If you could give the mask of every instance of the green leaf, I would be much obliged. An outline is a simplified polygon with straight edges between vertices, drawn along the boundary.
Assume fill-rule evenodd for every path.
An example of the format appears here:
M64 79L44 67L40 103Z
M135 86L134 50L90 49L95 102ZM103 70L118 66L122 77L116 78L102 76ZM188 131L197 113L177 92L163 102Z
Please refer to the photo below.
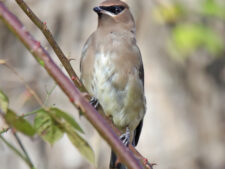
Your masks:
M78 150L87 160L93 164L95 164L95 158L94 153L92 149L89 144L88 144L86 140L84 140L76 131L71 128L69 127L71 126L65 126L65 130L67 134L68 137L72 143Z
M48 113L48 112L42 109L40 109L37 114L35 118L34 123L35 128L40 136L46 141L50 143L51 144L55 143L58 140L63 136L63 130L61 128Z
M8 109L8 107L9 101L7 96L0 90L0 110L4 113L6 113Z
M50 108L49 113L59 126L61 126L62 130L64 130L67 134L72 143L85 158L90 162L94 164L95 160L94 155L94 153L91 147L90 146L76 131L82 132L83 134L83 131L74 119L66 113L61 110L60 110L57 108Z
M220 4L214 0L205 0L202 6L202 10L200 11L204 14L202 15L211 16L212 16L225 20L225 3L222 3L222 0L221 3L222 4Z
M79 125L75 122L73 118L61 110L57 108L51 108L47 111L43 110L44 109L39 110L35 118L35 125L38 132L44 140L45 140L51 143L51 144L58 140L60 138L61 138L63 132L66 132L68 136L72 143L85 158L89 161L94 164L95 159L94 157L94 153L92 149L88 143L75 131L78 131L83 132Z
M54 113L58 116L56 117L60 117L62 118L72 126L73 128L82 133L84 133L80 126L79 125L75 120L75 119L68 114L57 108L50 108L50 112L53 113Z
M23 133L24 134L29 136L33 136L34 135L36 131L35 130L29 122L22 117L17 116L16 113L9 109L8 109L7 113L5 115L5 119L8 124L17 130Z

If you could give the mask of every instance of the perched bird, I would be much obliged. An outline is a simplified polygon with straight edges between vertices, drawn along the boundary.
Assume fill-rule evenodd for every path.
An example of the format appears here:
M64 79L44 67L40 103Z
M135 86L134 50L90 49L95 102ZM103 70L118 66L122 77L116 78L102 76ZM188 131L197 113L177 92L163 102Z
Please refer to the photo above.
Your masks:
M146 103L144 92L144 72L141 54L136 42L136 34L135 22L127 4L119 0L106 0L93 9L98 15L98 24L97 29L88 39L83 48L80 65L81 75L81 79L88 92L93 96L91 102L96 108L99 102L104 112L109 118L111 118L116 127L124 134L120 137L124 144L132 143L135 147L137 145L142 127ZM126 167L122 164L117 164L117 159L115 153L112 152L110 166L110 168L115 168L122 169Z

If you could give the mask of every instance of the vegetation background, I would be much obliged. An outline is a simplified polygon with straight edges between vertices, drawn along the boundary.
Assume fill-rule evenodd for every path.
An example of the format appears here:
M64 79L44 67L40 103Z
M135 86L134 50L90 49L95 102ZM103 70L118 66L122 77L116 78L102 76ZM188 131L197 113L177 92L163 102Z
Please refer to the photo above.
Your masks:
M147 100L147 112L145 117L143 129L139 144L137 149L152 162L157 162L155 169L225 169L225 163L225 31L225 0L169 0L165 1L161 0L127 0L137 24L137 41L142 53L145 71L145 88ZM82 116L79 120L78 113L57 86L49 96L48 92L56 85L53 81L13 34L0 21L0 59L7 60L44 101L48 97L46 104L50 106L56 106L70 113L79 123L85 131L85 137L94 149L96 157L97 168L104 169L108 167L110 153L110 149L87 121ZM82 46L89 35L97 28L97 16L91 9L101 1L93 0L67 0L63 1L49 0L28 0L28 4L41 19L46 22L53 35L67 56L75 59L72 63L76 72L79 72L79 63ZM38 137L30 139L25 136L20 135L37 169L83 169L94 168L79 153L72 145L66 136L52 146L44 142ZM10 97L10 107L22 114L30 112L39 107L38 103L31 97L25 87L11 71L0 64L0 88ZM60 64L42 34L28 18L13 0L6 0L5 3L35 37L49 52L56 62ZM5 146L3 142L0 142L0 169L27 169L27 165ZM10 132L6 132L3 136L11 142L15 141ZM0 118L0 129L5 126Z

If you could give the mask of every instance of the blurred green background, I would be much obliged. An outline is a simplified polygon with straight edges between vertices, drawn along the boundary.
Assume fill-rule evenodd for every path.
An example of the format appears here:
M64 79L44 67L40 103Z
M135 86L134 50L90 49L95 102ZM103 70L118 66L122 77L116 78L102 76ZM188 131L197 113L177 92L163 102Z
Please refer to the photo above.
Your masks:
M225 169L225 0L219 0L141 0L137 1L127 0L136 21L137 31L137 41L142 53L145 71L145 88L147 100L147 112L145 117L143 129L138 148L141 153L152 162L157 162L156 169ZM79 63L82 46L90 34L96 29L97 21L97 16L91 9L101 1L94 0L67 0L63 1L49 0L29 0L27 2L37 15L45 22L52 32L55 38L67 56L76 59L71 62L76 72L79 72ZM108 167L110 153L110 149L87 121L82 116L79 120L79 115L58 87L57 87L49 97L47 104L50 106L54 105L72 114L79 122L85 132L84 136L94 149L96 156L96 167L90 165L76 150L65 136L58 142L52 146L42 141L37 136L32 139L20 135L35 165L39 169L89 169L93 168L104 169ZM38 64L13 34L0 21L0 59L4 59L17 70L17 71L44 101L48 93L54 86L54 82ZM8 69L0 64L0 88L10 97L10 107L22 114L33 110L38 107L38 103L30 96L23 83ZM22 21L25 26L34 36L49 52L56 62L61 65L43 36L13 0L6 0L5 4ZM0 141L0 169L27 169L26 165ZM3 136L12 142L16 142L9 132ZM5 126L0 118L0 129Z

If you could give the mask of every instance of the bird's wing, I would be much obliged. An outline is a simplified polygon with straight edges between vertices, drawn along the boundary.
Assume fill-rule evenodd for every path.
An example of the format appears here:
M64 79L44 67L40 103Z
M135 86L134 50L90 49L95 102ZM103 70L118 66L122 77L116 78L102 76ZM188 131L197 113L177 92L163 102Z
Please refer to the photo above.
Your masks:
M92 34L88 39L84 45L83 49L82 50L80 65L81 76L81 80L84 85L90 94L93 95L93 93L91 89L91 82L93 77L92 76L94 61L95 57L94 56L94 34Z

